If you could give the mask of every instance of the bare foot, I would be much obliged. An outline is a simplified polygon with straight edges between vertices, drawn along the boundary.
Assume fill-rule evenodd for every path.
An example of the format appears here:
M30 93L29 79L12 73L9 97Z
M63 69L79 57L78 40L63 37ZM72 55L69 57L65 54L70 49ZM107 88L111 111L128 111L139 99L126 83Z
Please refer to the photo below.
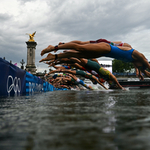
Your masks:
M38 62L40 62L47 61L55 59L55 55L54 55L50 53L49 53L46 58L44 58Z
M53 51L54 51L54 46L50 45L49 46L41 51L41 56L42 56L46 53Z

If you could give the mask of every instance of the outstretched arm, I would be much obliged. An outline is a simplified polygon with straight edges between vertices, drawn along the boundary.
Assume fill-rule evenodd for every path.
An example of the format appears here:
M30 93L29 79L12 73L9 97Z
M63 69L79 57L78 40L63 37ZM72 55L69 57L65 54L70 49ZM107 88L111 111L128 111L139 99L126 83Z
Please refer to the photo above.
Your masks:
M59 59L63 58L67 58L74 57L79 58L84 57L84 54L82 54L78 52L74 51L69 51L67 52L56 54L55 55L50 53L47 55L48 56L39 61L40 62L46 61Z
M92 58L91 60L96 62L100 65L97 59L96 58Z
M146 70L141 71L148 77L150 77L150 72L149 72Z
M59 71L65 73L74 74L75 75L76 74L76 70L66 69L62 69Z
M140 80L144 80L144 78L140 70L138 65L139 65L141 64L137 62L133 62L133 64L135 68L136 73L136 77L139 77Z
M111 79L117 84L120 89L125 90L127 90L121 86L118 81L116 77L112 74L111 75Z
M103 84L93 75L92 74L92 78L95 80L103 87L107 90L109 90L103 85L105 84Z
M56 51L60 49L69 50L71 49L72 50L78 51L84 54L85 55L89 54L89 57L93 58L97 58L101 56L105 51L106 50L108 49L108 44L104 43L103 42L101 46L99 43L95 44L83 44L83 45L70 42L63 44L54 46L50 45L46 48L41 51L41 56L42 56L46 53L48 53L53 51L57 52Z
M81 64L81 60L77 58L73 57L72 57L69 59L76 63Z

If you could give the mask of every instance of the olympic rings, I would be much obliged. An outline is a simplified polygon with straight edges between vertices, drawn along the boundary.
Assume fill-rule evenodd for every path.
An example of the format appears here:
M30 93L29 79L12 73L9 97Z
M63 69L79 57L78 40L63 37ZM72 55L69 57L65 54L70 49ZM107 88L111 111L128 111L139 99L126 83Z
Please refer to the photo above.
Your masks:
M8 95L13 89L16 95L17 91L19 94L21 91L21 82L20 78L15 77L13 80L13 78L10 74L7 79L7 89Z

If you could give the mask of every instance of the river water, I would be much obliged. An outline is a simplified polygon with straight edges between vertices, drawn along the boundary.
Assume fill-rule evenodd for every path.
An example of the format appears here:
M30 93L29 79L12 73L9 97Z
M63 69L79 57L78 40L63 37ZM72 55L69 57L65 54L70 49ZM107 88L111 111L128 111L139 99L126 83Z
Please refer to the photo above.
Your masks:
M150 89L131 89L126 91L118 90L111 90L107 91L103 90L91 91L57 91L35 94L36 95L0 98L0 150L76 150L150 150Z

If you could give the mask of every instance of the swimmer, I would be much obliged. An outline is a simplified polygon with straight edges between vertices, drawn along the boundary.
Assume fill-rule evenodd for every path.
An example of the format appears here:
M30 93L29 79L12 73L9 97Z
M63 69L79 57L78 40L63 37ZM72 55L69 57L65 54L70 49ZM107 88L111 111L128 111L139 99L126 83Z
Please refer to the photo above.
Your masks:
M98 83L107 90L108 90L98 79L98 78L91 74L81 70L77 70L65 69L56 69L58 70L54 70L49 73L48 74L48 75L56 72L60 72L67 73L75 75L79 75L86 78L91 80L93 83L93 84L97 84Z
M119 88L124 90L126 89L122 87L119 83L117 79L111 72L106 69L105 69L98 64L97 62L93 61L92 61L88 59L81 58L80 60L76 58L71 58L71 60L75 60L73 61L77 62L86 68L86 69L93 70L98 73L100 77L101 77L108 82L111 87L112 82L113 83L114 82L117 86Z
M69 77L64 79L65 80L70 81L77 84L81 84L83 86L88 89L93 90L93 88L89 85L85 83L74 75L70 74L69 73Z
M125 62L131 62L133 63L135 67L139 68L139 70L143 72L146 76L150 77L150 74L147 70L146 72L146 68L150 69L150 65L145 56L141 53L136 50L129 47L123 46L114 46L110 44L104 42L92 44L78 44L71 42L69 42L67 43L55 46L50 45L45 49L41 51L41 55L43 55L46 53L61 49L69 50L71 49L76 51L77 52L69 51L69 54L63 53L58 56L57 54L53 57L48 54L46 58L45 59L48 60L60 58L66 57L65 58L69 57L84 58L95 58L104 57L108 57L124 61ZM39 62L42 62L44 59L43 59ZM62 55L65 54L65 56ZM139 75L140 77L140 74Z
M122 42L123 41L109 41L105 39L97 39L99 40L91 41L76 41L78 40L74 41L70 41L73 43L82 44L80 45L85 44L95 43L99 43L103 42L108 43L115 46L123 46L132 48L130 44ZM61 42L60 41L59 45L64 44L66 44Z

